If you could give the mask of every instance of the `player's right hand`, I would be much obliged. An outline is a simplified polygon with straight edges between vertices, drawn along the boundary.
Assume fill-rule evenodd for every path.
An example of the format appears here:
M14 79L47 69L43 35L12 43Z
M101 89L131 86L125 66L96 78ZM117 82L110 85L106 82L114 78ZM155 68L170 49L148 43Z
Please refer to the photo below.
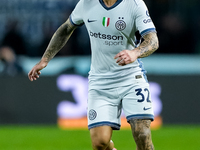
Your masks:
M40 73L41 74L40 70L41 70L47 66L47 63L45 62L40 61L40 62L33 67L28 74L28 77L30 81L38 80L36 79L39 78Z

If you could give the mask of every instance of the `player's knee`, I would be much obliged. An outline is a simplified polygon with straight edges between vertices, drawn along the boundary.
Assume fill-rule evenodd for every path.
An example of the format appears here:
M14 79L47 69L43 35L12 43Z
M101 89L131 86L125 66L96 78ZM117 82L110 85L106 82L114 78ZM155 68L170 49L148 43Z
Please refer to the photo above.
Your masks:
M150 133L148 132L143 132L138 134L138 139L141 141L145 141L149 139Z
M109 139L104 139L103 138L99 139L93 140L92 144L93 144L94 149L101 150L105 149L108 145L109 145L110 141Z
M149 122L145 121L145 123L141 120L131 120L130 122L134 138L136 142L138 141L142 142L143 141L145 142L147 140L151 140L151 135L150 124L150 122L148 126L147 123Z
M93 149L98 150L105 150L108 145L109 145L112 133L112 128L109 126L102 126L98 127L90 129L90 134L92 142L93 148Z
M136 138L138 140L142 141L146 141L148 139L150 139L148 138L152 135L151 134L149 129L145 129L136 131L133 133L135 139Z

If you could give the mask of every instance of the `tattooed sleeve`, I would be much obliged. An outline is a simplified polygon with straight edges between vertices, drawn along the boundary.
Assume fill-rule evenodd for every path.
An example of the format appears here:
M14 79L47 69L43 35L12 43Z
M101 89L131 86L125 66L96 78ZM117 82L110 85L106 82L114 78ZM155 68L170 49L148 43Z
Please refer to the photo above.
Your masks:
M147 34L143 37L144 39L144 40L138 48L137 48L140 54L139 58L141 58L146 57L150 55L155 51L157 50L159 46L158 41L157 34L155 32L151 32Z
M150 126L151 122L150 120L146 120L136 119L134 120L130 120L130 123L132 131L133 136L135 140L137 146L137 150L154 150L154 147L152 142Z
M77 27L73 25L72 25L69 19L67 21L60 26L54 34L45 52L43 56L43 59L47 62L49 62L60 50L66 43L75 29Z

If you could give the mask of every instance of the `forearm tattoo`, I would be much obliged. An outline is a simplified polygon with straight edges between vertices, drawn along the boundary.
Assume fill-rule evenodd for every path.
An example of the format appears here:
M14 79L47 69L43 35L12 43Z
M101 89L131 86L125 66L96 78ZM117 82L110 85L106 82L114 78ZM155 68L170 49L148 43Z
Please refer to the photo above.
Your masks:
M130 123L132 131L133 136L135 141L137 145L137 150L154 150L154 147L152 142L151 135L150 126L151 122L150 120L146 120L137 119L133 120L130 120Z
M137 49L138 49L140 54L139 58L141 58L146 57L150 55L155 51L157 50L159 46L158 41L157 34L155 32L151 32L149 33L143 37L144 39L144 40L141 44Z
M60 26L54 34L43 56L43 57L45 60L45 61L49 62L60 50L66 43L75 29L76 27L77 26L73 26L69 20L69 18L67 21Z

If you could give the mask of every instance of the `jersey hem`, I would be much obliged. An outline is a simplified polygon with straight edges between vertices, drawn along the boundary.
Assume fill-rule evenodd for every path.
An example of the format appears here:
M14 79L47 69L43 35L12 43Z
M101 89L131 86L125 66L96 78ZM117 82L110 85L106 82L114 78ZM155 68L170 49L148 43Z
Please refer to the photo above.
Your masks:
M142 83L143 85L144 83L148 84L148 81L145 73L140 71L141 72L133 73L130 72L130 74L124 75L124 78L118 78L120 77L114 78L117 80L111 79L107 79L103 78L105 79L100 78L92 79L93 78L89 77L89 90L96 89L105 89L119 87L133 85L137 85ZM138 75L141 75L142 78L140 79L136 79L137 74Z
M138 84L139 83L132 82L128 82L124 84L120 83L115 83L108 85L104 85L96 84L91 86L90 84L89 87L88 91L95 89L108 89L117 87L121 87L126 86L133 85L137 86ZM149 84L148 81L147 83L145 79L145 82L141 83L144 84ZM137 81L136 79L135 81Z

